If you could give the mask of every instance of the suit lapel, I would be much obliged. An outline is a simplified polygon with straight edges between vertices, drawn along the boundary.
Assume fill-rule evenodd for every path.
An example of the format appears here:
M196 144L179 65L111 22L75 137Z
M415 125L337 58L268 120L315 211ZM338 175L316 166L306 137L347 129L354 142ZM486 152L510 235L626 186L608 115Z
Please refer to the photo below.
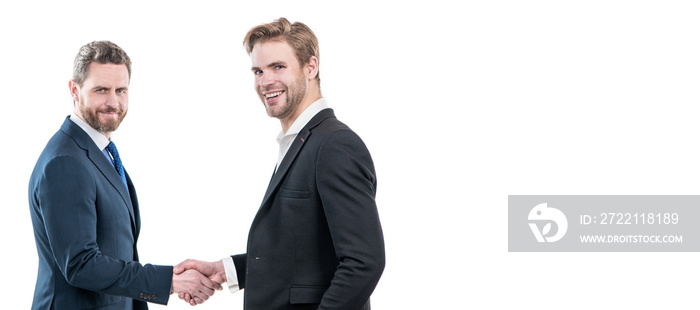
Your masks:
M90 138L88 134L83 131L80 127L67 118L62 126L62 130L67 134L72 137L75 142L82 148L87 151L88 157L90 160L118 192L126 205L130 215L132 223L132 227L135 228L135 223L136 221L132 202L119 174L116 170L109 162L102 152Z
M131 179L127 171L125 169L125 174L128 186L129 186L128 194L130 194L129 201L131 201L130 214L132 218L132 227L134 230L134 236L136 241L139 235L140 229L140 213L138 203L136 196L136 192ZM136 254L136 248L134 248L134 249Z
M304 126L295 139L287 152L275 174L274 174L268 187L261 206L265 205L277 190L303 146L308 140L310 138L312 129L320 124L324 119L335 117L332 109L324 109L318 113Z
M302 147L307 140L310 135L310 131L306 130L302 130L297 136L287 152L275 174L273 176L267 189L265 196L263 200L263 205L266 202L280 184L284 177L288 171L292 163L297 156Z

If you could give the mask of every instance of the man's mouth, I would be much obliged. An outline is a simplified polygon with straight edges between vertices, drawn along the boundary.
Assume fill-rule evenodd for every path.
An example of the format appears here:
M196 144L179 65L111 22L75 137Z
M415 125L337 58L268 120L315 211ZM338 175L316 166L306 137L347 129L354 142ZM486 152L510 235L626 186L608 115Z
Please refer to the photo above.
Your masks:
M99 113L104 115L111 116L117 116L121 115L121 111L119 110L106 110L104 111L99 111Z
M278 92L273 92L265 94L264 95L266 99L270 99L275 98L283 93L283 91L276 91Z

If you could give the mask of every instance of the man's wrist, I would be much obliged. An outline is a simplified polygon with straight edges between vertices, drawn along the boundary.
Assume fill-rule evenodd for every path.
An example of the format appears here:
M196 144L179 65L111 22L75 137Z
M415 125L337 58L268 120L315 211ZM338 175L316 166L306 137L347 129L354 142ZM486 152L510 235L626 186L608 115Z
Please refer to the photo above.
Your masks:
M233 293L239 290L238 280L235 266L232 257L226 257L221 260L223 264L224 269L226 276L226 280L229 290Z

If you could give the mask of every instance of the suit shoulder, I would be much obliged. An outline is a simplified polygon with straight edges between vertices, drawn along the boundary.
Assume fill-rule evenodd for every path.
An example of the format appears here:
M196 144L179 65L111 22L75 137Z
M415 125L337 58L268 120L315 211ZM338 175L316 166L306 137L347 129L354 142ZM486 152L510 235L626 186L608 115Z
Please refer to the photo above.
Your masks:
M56 174L66 176L83 176L82 172L86 171L87 165L87 161L79 156L75 156L74 154L62 153L57 154L53 154L40 158L35 168L34 174L39 173L44 175L51 174Z
M43 153L52 154L78 154L82 149L70 135L61 130L59 130L54 134L48 142L45 148Z
M325 121L319 125L321 133L318 138L320 146L321 153L334 152L333 150L359 155L366 156L369 161L371 161L368 148L358 134L345 124L334 118Z
M331 117L324 120L317 126L311 131L319 131L327 133L334 132L340 130L351 130L350 127L345 124L336 118L335 117Z
M328 118L323 121L317 126L310 131L319 137L326 142L333 141L337 139L346 140L354 142L358 142L362 143L361 138L347 125L336 118Z
M87 154L85 150L81 149L71 137L59 130L49 141L39 157L35 166L33 175L40 171L44 171L50 166L63 166L68 165L72 166L76 165L80 166L84 165L83 159L87 159Z
M95 185L93 176L85 159L68 154L63 153L61 154L54 154L40 157L30 177L29 188L30 198L39 192L51 189L61 189L57 192L70 192L76 188L80 188L82 193L88 193Z
M330 118L323 121L317 128L320 133L328 138L331 138L331 141L338 139L342 140L346 140L350 142L358 142L364 144L361 139L349 126L335 118Z

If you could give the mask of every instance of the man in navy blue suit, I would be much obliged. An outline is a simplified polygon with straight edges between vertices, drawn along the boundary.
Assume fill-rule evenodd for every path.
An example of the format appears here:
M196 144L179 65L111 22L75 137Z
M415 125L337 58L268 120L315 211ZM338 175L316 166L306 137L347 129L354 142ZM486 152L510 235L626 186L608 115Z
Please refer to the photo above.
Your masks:
M131 62L127 54L113 42L97 41L82 46L75 59L73 77L68 87L74 102L74 114L67 117L60 129L50 140L38 160L31 176L29 187L29 203L39 260L39 267L32 309L111 309L118 310L147 309L147 302L167 304L171 292L188 292L201 303L221 287L196 271L173 275L173 267L140 263L136 245L141 225L136 192L129 176L124 169L115 145L111 140L111 133L117 129L128 111L128 90L131 73Z

